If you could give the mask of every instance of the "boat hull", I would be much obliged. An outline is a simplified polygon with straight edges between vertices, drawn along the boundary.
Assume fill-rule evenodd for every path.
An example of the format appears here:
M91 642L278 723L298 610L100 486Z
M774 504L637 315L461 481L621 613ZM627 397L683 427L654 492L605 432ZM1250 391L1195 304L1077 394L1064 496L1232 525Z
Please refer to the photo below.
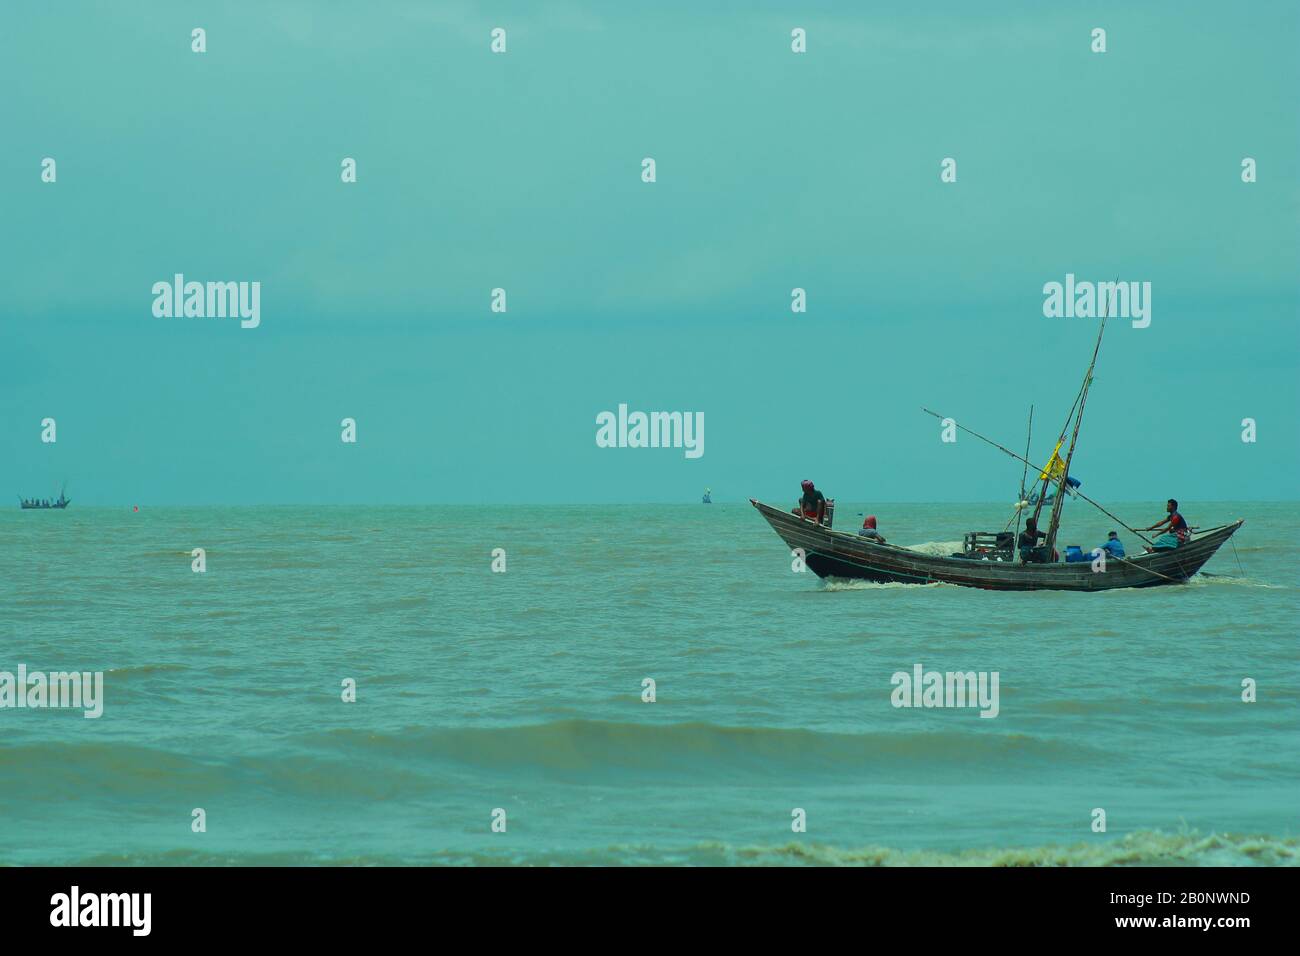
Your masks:
M1107 557L1105 572L1094 571L1091 562L1025 564L1018 561L991 561L928 555L895 546L878 544L858 535L834 531L809 520L751 499L751 503L791 549L802 549L806 566L820 577L859 579L884 583L928 584L937 582L991 590L1050 590L1095 591L1184 583L1202 567L1242 524L1241 520L1205 534L1180 547L1117 559Z

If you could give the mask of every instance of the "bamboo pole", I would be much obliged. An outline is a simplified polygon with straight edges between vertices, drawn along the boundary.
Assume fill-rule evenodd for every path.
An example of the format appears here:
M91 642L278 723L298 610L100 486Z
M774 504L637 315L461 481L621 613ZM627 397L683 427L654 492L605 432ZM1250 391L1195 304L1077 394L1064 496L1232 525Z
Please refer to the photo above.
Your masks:
M1034 407L1032 403L1029 414L1026 448L1019 498L1016 509L1016 526L1015 533L1018 539L1022 514L1020 502L1025 500L1027 475L1028 471L1028 457L1032 440L1032 428Z
M1074 428L1065 460L1062 479L1053 508L1045 541L1049 559L1053 553L1065 495L1065 483L1069 477L1069 469L1076 446L1088 393L1092 384L1095 367L1107 319L1107 303L1103 301L1101 322L1093 354L1080 394Z
M954 421L957 428L989 444L1015 459L1024 462L1031 468L1043 471L1040 467L1000 444L973 430ZM1149 544L1153 543L1137 529L1130 527L1121 519L1109 511L1102 505L1081 492L1075 491L1076 496L1089 503L1128 531L1136 535ZM942 420L947 417L922 406L922 411Z

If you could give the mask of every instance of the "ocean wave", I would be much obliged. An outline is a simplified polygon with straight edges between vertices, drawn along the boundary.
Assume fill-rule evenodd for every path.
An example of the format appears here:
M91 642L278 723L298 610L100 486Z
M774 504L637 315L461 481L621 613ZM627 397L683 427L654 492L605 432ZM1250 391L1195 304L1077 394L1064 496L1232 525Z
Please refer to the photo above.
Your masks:
M383 799L426 791L431 783L428 775L403 768L386 768L382 774L359 774L353 765L307 753L196 757L161 748L111 742L29 744L0 748L0 778L8 781L0 803L32 801L79 801L96 792L133 800L140 807L167 801L174 795L201 795L210 800L215 796L253 792L293 798L348 797L368 800ZM39 774L31 773L33 766L42 768Z
M991 729L971 712L939 718L954 729L843 733L769 727L739 728L700 723L653 725L566 718L535 724L497 727L413 728L388 734L349 728L305 732L278 739L274 748L232 754L213 747L185 753L163 746L141 746L117 740L31 743L0 747L0 816L34 805L120 803L147 817L157 807L180 802L250 800L260 807L371 806L376 801L420 800L426 794L468 785L530 788L539 784L564 784L636 790L648 786L780 787L792 782L856 786L875 783L942 786L977 776L1025 779L1112 766L1112 754L1089 746ZM898 726L918 726L905 718Z
M875 846L846 849L792 842L780 846L732 848L717 846L720 862L745 865L922 866L1058 867L1065 866L1104 867L1127 866L1300 866L1300 840L1272 836L1186 833L1170 834L1159 831L1136 831L1122 837L1070 844L1003 848L992 847L958 851L919 849L897 849Z
M106 674L129 677L159 673L182 671L189 671L189 666L185 664L160 662L156 663L109 668Z
M1109 760L1111 755L1091 748L1028 735L973 730L970 725L954 730L880 732L853 734L770 727L741 728L702 723L650 724L568 719L543 723L487 728L474 727L437 729L412 728L397 734L376 734L346 728L308 735L300 742L307 747L329 749L350 759L383 755L404 761L413 758L448 762L508 773L534 771L610 776L608 782L617 782L631 772L653 773L658 779L702 776L774 778L794 774L852 775L857 780L896 774L902 766L914 774L949 775L964 767L1032 768L1087 764Z
M303 850L222 853L184 849L118 854L96 854L67 861L68 866L279 866L684 866L967 867L1300 866L1300 840L1265 835L1177 833L1138 831L1126 835L1066 845L976 848L965 850L901 849L882 846L838 847L812 842L734 846L721 841L672 846L626 843L583 849L453 849L394 854L376 854Z

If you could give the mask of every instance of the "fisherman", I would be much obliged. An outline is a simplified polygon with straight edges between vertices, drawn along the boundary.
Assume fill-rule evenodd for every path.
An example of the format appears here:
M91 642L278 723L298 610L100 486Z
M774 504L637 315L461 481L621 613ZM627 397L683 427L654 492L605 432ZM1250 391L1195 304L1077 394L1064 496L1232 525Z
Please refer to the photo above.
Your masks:
M1172 549L1186 543L1190 537L1190 529L1178 510L1178 500L1170 498L1167 502L1167 517L1161 521L1146 528L1138 529L1144 531L1164 530L1154 541L1150 550Z
M1038 539L1046 537L1046 533L1037 529L1035 518L1031 517L1026 520L1025 529L1020 534L1018 541L1018 548L1020 557L1023 562L1040 562L1044 559L1037 551L1037 545Z
M792 509L794 514L802 513L803 517L815 520L819 519L825 508L826 500L823 494L814 488L814 483L810 480L802 481L803 494L796 509Z
M1108 533L1108 540L1098 549L1106 552L1110 557L1123 558L1125 555L1125 551L1116 531L1113 530Z
M885 538L877 531L877 518L873 515L867 515L863 525L858 534L871 540L875 543L883 544L887 543Z

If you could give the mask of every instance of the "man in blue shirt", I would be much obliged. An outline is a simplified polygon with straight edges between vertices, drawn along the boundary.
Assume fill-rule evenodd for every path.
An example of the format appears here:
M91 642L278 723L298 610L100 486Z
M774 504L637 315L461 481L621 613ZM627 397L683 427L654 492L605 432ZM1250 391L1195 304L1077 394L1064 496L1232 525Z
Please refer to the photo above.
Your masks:
M1119 539L1116 531L1109 531L1108 540L1101 546L1101 550L1105 551L1112 557L1123 558L1125 555L1125 551Z

